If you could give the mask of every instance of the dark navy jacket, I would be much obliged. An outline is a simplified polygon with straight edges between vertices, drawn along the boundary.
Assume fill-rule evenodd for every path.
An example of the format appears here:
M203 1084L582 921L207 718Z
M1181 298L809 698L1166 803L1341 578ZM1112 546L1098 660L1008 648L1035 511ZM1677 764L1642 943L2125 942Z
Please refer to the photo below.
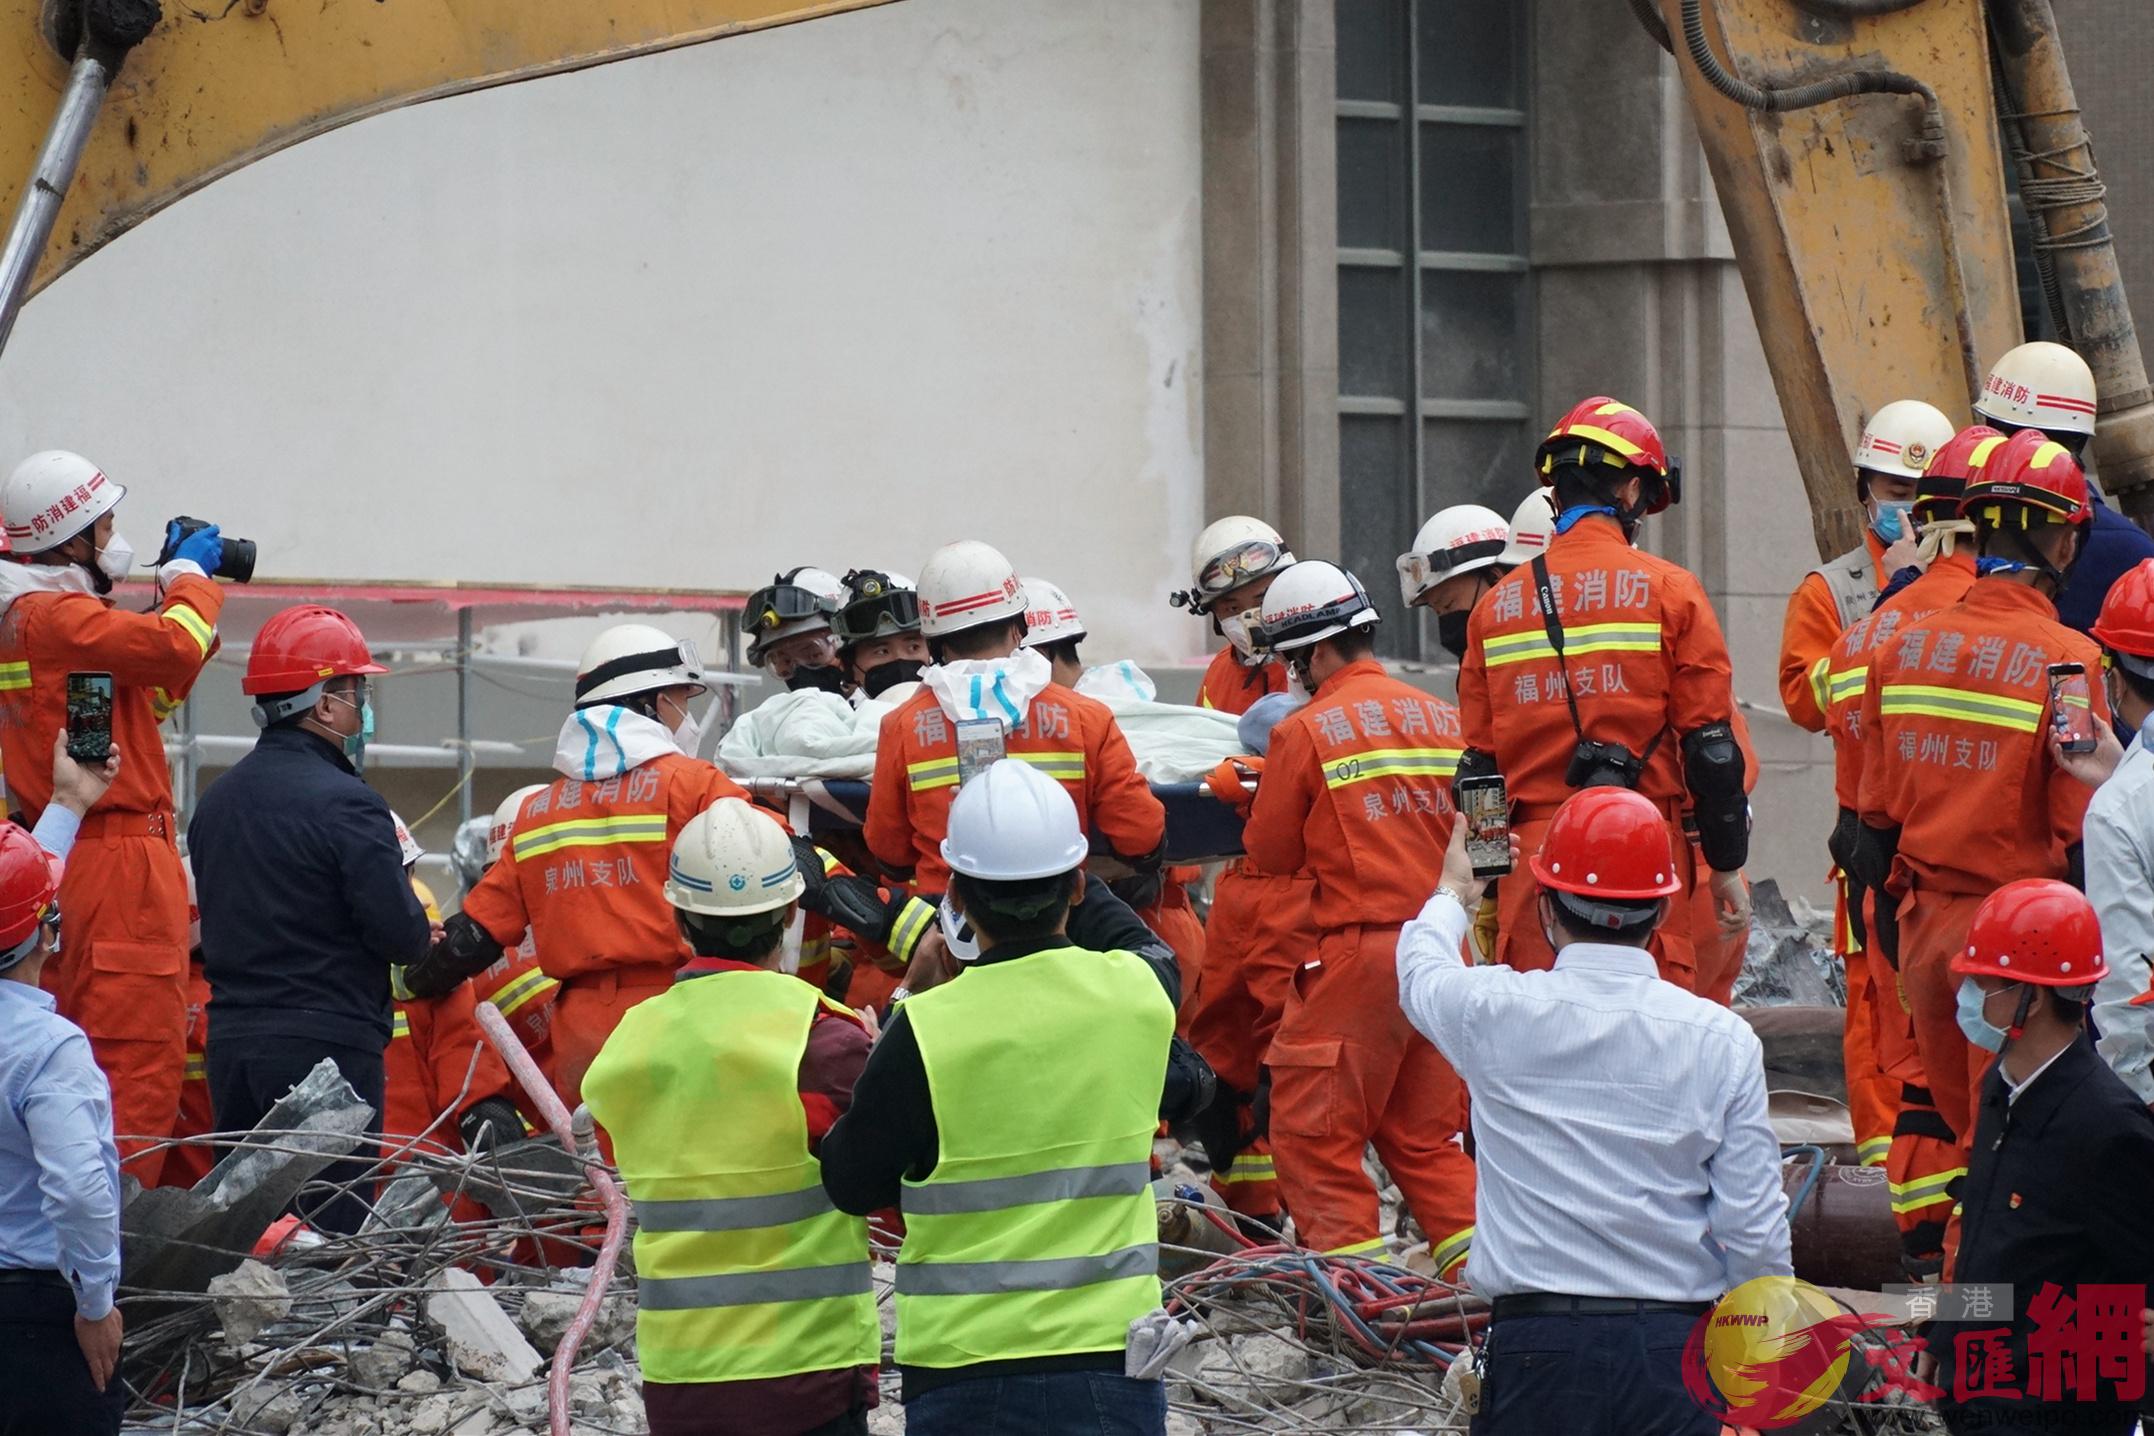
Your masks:
M390 966L415 962L429 946L429 921L405 873L389 807L354 771L337 746L294 726L263 731L254 750L203 792L187 830L201 916L205 973L211 986L210 1042L219 1043L263 1035L300 1036L378 1053L391 1036Z
M2154 538L2102 500L2094 500L2092 526L2071 576L2056 604L2060 622L2080 632L2089 632L2097 619L2103 599L2114 582L2143 559L2154 556Z

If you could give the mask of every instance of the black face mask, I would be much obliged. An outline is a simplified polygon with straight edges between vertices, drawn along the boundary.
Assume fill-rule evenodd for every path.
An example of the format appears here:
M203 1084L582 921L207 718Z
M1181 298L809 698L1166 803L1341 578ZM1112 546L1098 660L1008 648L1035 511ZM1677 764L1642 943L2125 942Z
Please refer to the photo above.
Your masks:
M916 680L926 665L920 660L893 659L864 671L859 686L868 697L876 698L889 689L899 684Z
M834 665L802 665L795 668L785 681L790 691L818 690L842 695L847 685L847 675L843 669Z
M1437 615L1437 627L1439 643L1456 660L1462 661L1467 650L1470 612L1463 610Z

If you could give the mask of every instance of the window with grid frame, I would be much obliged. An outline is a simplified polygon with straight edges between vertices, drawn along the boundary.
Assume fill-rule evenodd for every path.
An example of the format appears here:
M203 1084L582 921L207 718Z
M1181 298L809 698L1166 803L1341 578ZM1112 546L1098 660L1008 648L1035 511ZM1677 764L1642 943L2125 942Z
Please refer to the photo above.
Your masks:
M1533 327L1527 245L1527 0L1336 0L1341 490L1342 560L1364 580L1384 611L1379 650L1392 657L1441 659L1430 620L1406 621L1393 566L1426 516L1450 504L1477 502L1508 516L1530 484Z

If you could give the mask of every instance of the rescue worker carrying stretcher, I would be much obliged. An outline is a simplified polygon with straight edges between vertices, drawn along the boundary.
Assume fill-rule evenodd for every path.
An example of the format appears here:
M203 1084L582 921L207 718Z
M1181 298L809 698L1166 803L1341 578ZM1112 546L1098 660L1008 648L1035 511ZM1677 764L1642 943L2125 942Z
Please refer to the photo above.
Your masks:
M1276 726L1243 840L1250 857L1267 871L1305 874L1314 885L1315 950L1305 951L1270 1049L1270 1134L1282 1189L1302 1244L1327 1252L1364 1255L1384 1250L1379 1203L1362 1163L1372 1141L1428 1238L1437 1274L1447 1276L1469 1255L1474 1213L1474 1165L1456 1143L1465 1119L1464 1093L1455 1072L1428 1041L1413 1031L1398 1002L1395 954L1399 933L1437 882L1454 816L1448 790L1461 750L1457 710L1391 677L1373 654L1372 631L1380 616L1357 578L1328 561L1302 561L1278 577L1262 606L1260 643L1283 658L1311 700Z
M2092 790L2060 767L2048 741L2061 701L2086 705L2098 723L2109 722L2097 644L2059 623L2052 599L2066 584L2090 515L2085 480L2067 449L2035 430L2025 430L1992 449L1966 485L1960 513L1974 523L1978 576L1958 603L1874 643L1859 720L1863 753L1852 870L1858 882L1874 891L1873 937L1899 969L1919 1056L1939 1113L1957 1136L1963 1157L1975 1122L1979 1081L1991 1055L1968 1043L1957 1018L1958 979L1950 967L1984 898L2009 881L2029 877L2080 879L2080 831ZM2052 681L2053 664L2080 664L2077 691Z
M1730 661L1721 631L1698 579L1679 566L1633 547L1638 522L1680 499L1680 471L1645 415L1613 399L1594 396L1567 412L1536 451L1542 483L1553 490L1558 513L1548 551L1496 584L1473 611L1458 683L1465 742L1458 777L1499 774L1505 779L1515 836L1529 861L1556 810L1572 792L1592 786L1630 787L1661 807L1671 825L1683 891L1674 904L1680 913L1695 882L1693 847L1683 831L1687 798L1723 927L1740 929L1750 918L1742 870L1750 843L1745 756L1735 723ZM1529 971L1549 968L1555 957L1535 913L1531 883L1500 883L1497 960ZM1664 926L1652 940L1663 977L1693 991L1697 978L1689 923Z

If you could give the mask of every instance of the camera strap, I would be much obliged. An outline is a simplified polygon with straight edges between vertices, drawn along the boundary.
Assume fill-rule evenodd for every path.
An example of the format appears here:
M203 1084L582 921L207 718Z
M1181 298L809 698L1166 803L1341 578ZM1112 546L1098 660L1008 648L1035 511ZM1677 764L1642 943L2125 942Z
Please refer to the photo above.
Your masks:
M1582 743L1587 741L1575 695L1575 686L1567 665L1562 624L1558 614L1545 553L1531 559L1531 568L1546 635L1556 657L1563 681L1564 693L1575 737ZM1654 737L1638 760L1641 768L1651 760L1668 730L1665 725Z

